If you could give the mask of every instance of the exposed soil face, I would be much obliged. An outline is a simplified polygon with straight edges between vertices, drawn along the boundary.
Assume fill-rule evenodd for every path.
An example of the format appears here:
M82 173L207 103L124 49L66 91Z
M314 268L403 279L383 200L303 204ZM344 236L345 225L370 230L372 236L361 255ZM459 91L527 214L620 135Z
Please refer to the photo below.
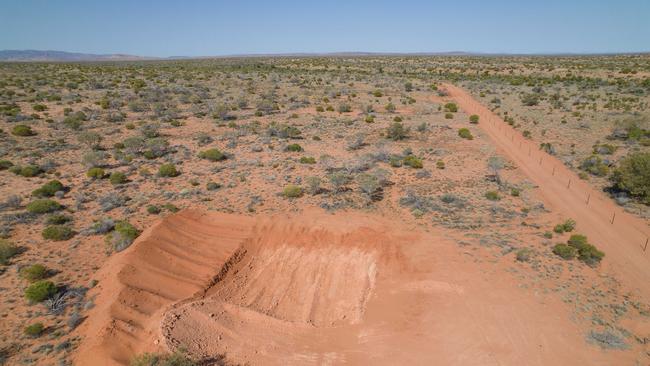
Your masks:
M258 364L365 364L393 360L415 364L488 365L513 364L606 364L632 356L616 351L605 352L586 344L581 328L567 318L568 306L555 298L531 294L518 286L516 278L493 264L476 262L472 251L460 248L437 232L427 233L381 217L360 214L332 215L313 210L300 215L245 218L237 215L186 210L162 220L125 252L116 256L106 269L97 309L88 320L87 332L100 332L81 348L76 364L124 364L136 352L186 349L192 357L212 363L224 362ZM117 281L111 279L111 271L118 271Z

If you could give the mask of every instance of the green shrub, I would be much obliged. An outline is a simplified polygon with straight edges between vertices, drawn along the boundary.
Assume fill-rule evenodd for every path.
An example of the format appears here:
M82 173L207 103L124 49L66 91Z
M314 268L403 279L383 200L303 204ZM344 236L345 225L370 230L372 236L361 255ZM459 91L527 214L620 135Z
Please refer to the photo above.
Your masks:
M529 248L522 248L516 251L516 260L522 262L528 262L532 256L534 252Z
M42 173L42 170L37 166L33 165L21 166L16 166L9 167L9 171L17 175L19 175L25 177L34 177Z
M286 186L283 190L283 195L287 198L295 198L299 197L303 195L303 191L302 187L290 184Z
M413 155L407 155L403 160L403 164L410 167L417 169L423 168L423 164L422 159L421 159Z
M303 151L303 149L299 144L293 143L295 144L291 144L287 145L286 149L285 149L286 151L295 152L299 152Z
M45 228L42 232L42 237L47 240L59 241L63 241L71 239L75 234L71 227L64 225L52 225Z
M169 163L165 164L164 164L159 167L158 175L162 177L175 177L179 175L180 175L180 173L173 164Z
M122 172L114 172L109 176L109 180L111 184L116 185L120 185L126 183L128 180L126 174Z
M38 197L50 197L54 196L57 191L63 191L64 187L60 181L56 180L52 180L32 192L32 195Z
M50 215L46 218L45 223L49 225L59 225L67 223L71 221L72 221L72 217L62 214L53 214L51 215Z
M554 227L553 231L559 234L566 232L570 232L574 230L576 223L573 219L567 219L565 222L558 224Z
M57 289L54 283L50 281L40 280L30 285L25 291L25 296L27 300L31 303L39 303L53 296L57 293Z
M26 207L27 211L31 213L39 214L50 213L60 210L64 207L57 202L49 199L40 199L30 202Z
M478 124L479 120L479 116L475 114L474 114L469 117L469 122L473 124Z
M0 160L0 170L6 170L14 166L14 165L11 161L5 160Z
M222 187L221 186L219 183L213 182L208 182L206 185L206 189L210 191L213 191L218 189Z
M106 175L104 169L97 167L93 167L88 170L86 174L88 178L95 179L103 179Z
M39 322L40 323L35 323L25 327L24 332L25 335L35 338L40 336L44 330L44 326L43 324Z
M316 163L316 159L313 157L305 157L307 156L299 158L301 159L298 161L303 164L314 164Z
M518 188L515 187L511 188L511 196L515 197L519 197L521 193L521 190Z
M140 231L127 221L117 221L115 225L114 231L110 232L106 237L106 242L109 247L113 250L118 252L123 250L129 247L133 242L140 234Z
M609 167L603 162L602 158L596 155L592 155L592 156L585 159L581 164L580 168L594 175L599 176L606 176L609 171Z
M496 191L489 191L485 193L485 197L489 200L494 201L500 200L500 196L498 192Z
M350 105L345 103L338 105L338 112L341 113L347 113L352 111L352 109Z
M9 264L9 260L16 255L20 253L20 249L19 247L4 239L0 239L0 264L5 265Z
M454 117L453 113L445 113L445 119L453 119Z
M48 270L44 265L38 264L27 266L20 269L20 276L24 279L30 281L28 282L33 282L44 279L48 274Z
M34 104L32 107L34 111L42 112L43 111L47 110L47 106L42 104Z
M462 138L470 140L474 139L473 138L473 136L469 130L470 129L464 128L462 128L458 130L458 135Z
M376 120L375 119L374 115L367 115L365 118L365 122L368 123L372 123Z
M390 113L395 112L396 108L396 107L393 103L389 103L385 106L385 110Z
M155 205L151 205L147 206L147 212L150 214L156 214L156 215L160 213L161 212L161 208Z
M199 157L203 159L209 160L214 162L224 160L226 159L226 156L219 150L215 148L213 148L201 152L199 153Z
M614 172L612 176L612 180L616 189L626 191L632 196L637 198L646 204L650 204L650 152L639 152L630 154L621 160L618 167Z
M409 134L409 129L404 127L402 123L398 122L394 122L387 128L386 133L386 137L395 141L400 140L407 138L408 132Z
M577 253L577 249L568 245L560 243L560 244L555 245L553 248L553 253L557 255L566 260L569 260L575 258Z
M163 205L163 208L170 212L175 213L179 211L180 209L176 206L175 205L170 203L167 203Z
M176 352L172 354L165 355L161 354L145 353L137 356L130 362L130 366L198 366L198 364L193 361L181 350Z
M12 132L13 135L17 136L21 136L23 137L36 135L36 133L29 126L20 124L13 127Z
M593 265L597 264L601 261L605 254L599 250L594 246L588 243L586 236L578 234L575 234L570 237L568 241L568 245L576 249L578 253L578 259L584 262L589 265Z
M450 112L454 113L458 112L458 106L454 103L448 103L444 105L444 108L446 112Z

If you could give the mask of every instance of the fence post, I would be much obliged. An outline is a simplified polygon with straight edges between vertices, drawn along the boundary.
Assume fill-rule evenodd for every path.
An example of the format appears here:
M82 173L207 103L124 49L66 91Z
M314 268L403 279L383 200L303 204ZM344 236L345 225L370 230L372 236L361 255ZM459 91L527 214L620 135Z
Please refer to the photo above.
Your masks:
M589 193L586 203L586 205L588 205L590 200L590 193Z
M552 175L553 176L554 176L555 170L555 166L553 166Z
M615 216L615 212L614 212L611 220L611 224L615 223L614 222Z
M568 182L567 188L570 188L571 180L570 178Z
M646 240L645 245L643 251L645 252L647 248L649 240L647 237Z

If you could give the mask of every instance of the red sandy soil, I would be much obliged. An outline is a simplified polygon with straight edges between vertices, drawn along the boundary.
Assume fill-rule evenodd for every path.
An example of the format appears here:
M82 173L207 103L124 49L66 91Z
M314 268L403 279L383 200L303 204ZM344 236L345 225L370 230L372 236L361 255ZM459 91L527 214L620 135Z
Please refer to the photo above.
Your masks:
M515 162L522 172L537 184L539 194L548 208L555 212L559 212L576 220L578 231L585 234L594 244L606 253L603 269L611 273L627 287L646 299L650 297L650 247L644 252L646 241L650 235L650 229L645 221L624 211L609 198L583 181L556 158L539 150L534 141L526 139L498 116L472 98L469 93L453 85L445 84L449 94L467 114L476 114L480 116L479 126L485 131L501 152Z
M340 211L333 215L320 210L306 210L300 213L250 217L194 210L186 210L165 218L147 230L129 249L114 255L98 274L96 306L79 329L84 338L74 362L80 365L125 365L136 354L147 352L168 352L183 347L195 358L252 364L376 364L507 365L595 365L634 364L635 353L615 350L604 351L585 342L585 329L570 319L570 306L558 297L525 290L504 264L476 260L477 251L458 245L442 227L425 233L405 223L398 212L386 217ZM457 87L446 85L451 95L467 113L481 116L480 127L492 138L500 152L509 157L536 185L547 207L577 221L579 230L607 254L602 268L616 275L626 287L647 299L650 294L648 255L641 248L648 230L645 223L616 207L607 197L591 188L551 156L543 153ZM612 212L616 212L614 224L610 224Z
M111 365L127 363L132 355L145 351L173 350L182 345L194 356L210 359L225 355L229 362L257 364L406 364L485 365L611 364L631 362L631 355L618 351L605 352L584 342L584 333L568 316L568 305L555 298L533 295L518 286L516 278L493 264L476 264L471 250L462 249L439 233L417 232L394 220L359 214L329 214L312 210L297 216L281 215L256 219L220 213L185 210L154 225L125 252L117 254L103 270L96 307L83 326L88 338L79 351L77 365Z

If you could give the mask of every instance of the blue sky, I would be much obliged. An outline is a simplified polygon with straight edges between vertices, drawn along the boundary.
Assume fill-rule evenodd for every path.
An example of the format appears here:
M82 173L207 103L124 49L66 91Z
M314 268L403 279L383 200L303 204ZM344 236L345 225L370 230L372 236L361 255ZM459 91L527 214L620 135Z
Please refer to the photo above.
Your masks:
M531 53L573 52L577 53L650 51L650 0L557 0L427 1L421 0L375 1L292 1L288 0L270 1L232 0L228 1L106 0L0 0L0 49L25 49L56 50L91 53L123 53L147 56L187 56L268 53L360 51L379 52L438 52L453 51Z

